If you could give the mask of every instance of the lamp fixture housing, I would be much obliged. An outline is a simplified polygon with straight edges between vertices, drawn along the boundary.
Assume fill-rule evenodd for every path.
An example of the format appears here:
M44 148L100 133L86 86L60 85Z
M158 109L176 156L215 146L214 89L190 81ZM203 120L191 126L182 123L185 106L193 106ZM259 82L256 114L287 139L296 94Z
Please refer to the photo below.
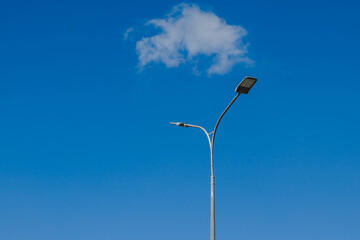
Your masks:
M247 94L254 84L256 83L257 79L253 77L248 77L248 76L244 78L236 88L235 91L236 92L240 94L242 93Z

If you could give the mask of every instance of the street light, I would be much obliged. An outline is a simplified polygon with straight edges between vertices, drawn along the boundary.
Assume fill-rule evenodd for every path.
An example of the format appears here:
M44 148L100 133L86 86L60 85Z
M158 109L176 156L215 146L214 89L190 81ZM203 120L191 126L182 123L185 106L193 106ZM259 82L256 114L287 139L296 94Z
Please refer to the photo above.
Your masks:
M208 133L203 127L195 125L178 122L170 122L170 124L176 125L182 127L191 127L200 129L206 134L209 144L210 149L211 171L211 194L210 199L211 197L210 216L211 219L210 224L210 240L215 240L215 181L214 172L213 155L213 151L215 136L218 126L222 118L227 111L235 101L241 93L247 94L254 84L256 83L257 79L252 77L245 77L236 88L235 91L237 94L220 116L216 124L213 132ZM212 137L209 136L212 134Z

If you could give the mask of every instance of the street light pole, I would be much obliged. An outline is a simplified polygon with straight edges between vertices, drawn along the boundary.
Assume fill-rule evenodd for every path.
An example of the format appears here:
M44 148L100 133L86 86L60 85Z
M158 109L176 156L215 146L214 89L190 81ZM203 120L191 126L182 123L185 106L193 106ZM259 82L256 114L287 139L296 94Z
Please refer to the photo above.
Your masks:
M219 124L222 118L227 111L235 101L238 97L240 94L239 92L230 103L221 115L218 120L216 124L212 135L211 150L211 184L211 209L210 214L211 212L210 229L210 240L215 240L215 179L214 172L213 153L213 149L216 132Z
M220 116L216 124L213 132L209 133L201 126L183 123L177 122L169 122L172 124L183 127L191 127L201 129L206 135L209 142L210 151L211 169L210 183L211 187L210 204L210 240L215 240L215 182L214 169L213 152L215 137L219 124L221 120L225 114L241 93L247 94L248 92L258 79L246 76L234 91L238 93L237 94ZM211 133L212 135L210 139Z

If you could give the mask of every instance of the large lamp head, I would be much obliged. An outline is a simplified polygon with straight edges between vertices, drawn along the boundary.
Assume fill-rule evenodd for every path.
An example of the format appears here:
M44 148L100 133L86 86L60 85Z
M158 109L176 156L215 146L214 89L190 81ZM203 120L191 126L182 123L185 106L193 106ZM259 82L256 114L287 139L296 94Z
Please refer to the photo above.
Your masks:
M236 92L240 94L242 93L247 94L254 84L256 83L257 79L252 77L245 77L236 88L235 91Z

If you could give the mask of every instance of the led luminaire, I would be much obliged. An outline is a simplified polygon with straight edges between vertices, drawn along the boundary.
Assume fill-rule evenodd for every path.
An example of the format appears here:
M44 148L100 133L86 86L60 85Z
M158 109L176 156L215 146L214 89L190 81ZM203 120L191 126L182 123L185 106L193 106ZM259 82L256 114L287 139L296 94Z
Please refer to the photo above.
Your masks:
M236 88L235 91L235 92L247 94L254 84L256 83L257 79L252 77L245 77Z
M182 127L187 127L189 126L185 123L179 122L170 122L170 124L171 124Z

